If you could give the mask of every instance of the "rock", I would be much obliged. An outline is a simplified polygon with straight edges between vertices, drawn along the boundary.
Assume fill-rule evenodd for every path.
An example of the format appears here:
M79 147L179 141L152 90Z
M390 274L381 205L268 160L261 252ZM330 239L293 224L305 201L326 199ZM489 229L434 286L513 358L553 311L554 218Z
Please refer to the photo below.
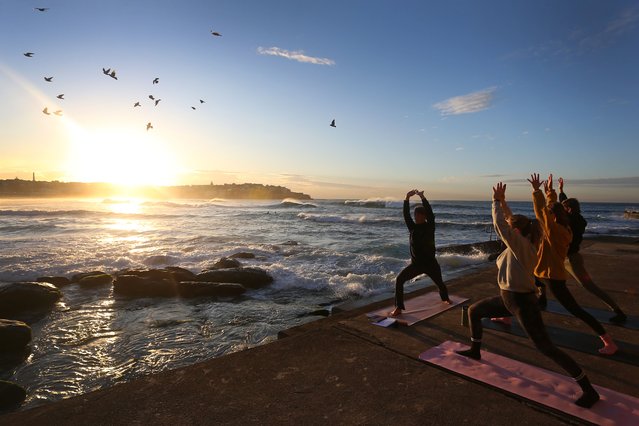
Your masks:
M57 301L62 295L61 291L53 285L48 283L34 282L18 282L14 283L0 283L0 317L10 318L14 318L15 314L20 314L29 311L48 309L52 308Z
M172 276L176 282L185 281L191 281L195 280L196 274L184 268L170 266L163 269L170 272Z
M0 410L4 411L7 410L11 410L19 407L26 398L26 390L22 387L14 383L2 380L0 380Z
M273 279L270 275L261 269L253 268L235 268L231 269L206 270L197 275L197 281L206 282L231 283L237 283L249 288L261 288L271 283Z
M62 287L71 284L71 282L68 278L64 277L44 276L46 277L40 277L35 280L38 282L43 282L52 284L57 287Z
M234 283L201 282L201 281L183 281L178 283L178 292L180 296L185 297L234 297L243 294L246 290L246 288L240 284Z
M93 275L87 276L79 280L78 283L81 287L88 288L111 284L113 280L112 276L108 274L99 274L97 275Z
M113 283L113 290L115 294L132 297L172 297L177 295L177 286L175 281L168 272L170 278L160 278L152 276L128 275L119 275Z
M211 267L207 269L212 270L225 269L232 268L237 268L241 267L241 263L237 260L224 257L223 257Z
M331 311L327 309L319 309L314 311L297 315L297 318L301 318L311 316L320 316L327 317L331 315Z
M0 319L0 352L12 352L18 350L23 350L25 346L27 346L31 340L31 329L25 322L4 319Z
M97 275L106 275L106 273L101 271L93 271L89 272L76 274L71 277L71 282L76 283L80 281L82 279L90 276Z
M236 258L247 259L253 259L256 257L254 253L246 252L238 252L229 256L229 258L236 259Z

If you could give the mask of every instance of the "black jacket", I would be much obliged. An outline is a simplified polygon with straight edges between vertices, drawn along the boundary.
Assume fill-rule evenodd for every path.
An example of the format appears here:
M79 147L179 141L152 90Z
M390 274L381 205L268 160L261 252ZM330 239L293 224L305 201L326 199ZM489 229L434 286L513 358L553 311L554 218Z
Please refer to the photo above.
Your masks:
M408 199L404 201L403 209L403 213L406 224L410 232L410 247L411 261L416 264L420 264L429 263L435 256L435 217L431 207L426 199L422 197L422 204L426 210L426 223L422 224L416 224L412 218L410 212L410 207Z
M580 248L580 245L583 239L583 235L587 226L587 222L580 213L576 213L572 212L574 213L568 214L570 222L570 227L572 231L573 237L568 251L568 255L578 253ZM562 190L559 195L559 201L562 202L569 198L567 196Z

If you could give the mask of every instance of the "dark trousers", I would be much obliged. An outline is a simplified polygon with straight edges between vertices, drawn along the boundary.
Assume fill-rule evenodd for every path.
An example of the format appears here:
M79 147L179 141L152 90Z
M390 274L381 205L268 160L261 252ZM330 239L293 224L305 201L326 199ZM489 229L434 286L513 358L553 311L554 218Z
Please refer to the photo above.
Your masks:
M412 263L405 267L396 278L395 295L395 306L401 309L405 309L404 302L404 293L403 291L404 283L422 274L428 275L437 286L442 300L448 300L448 292L443 280L440 266L435 257L425 263Z
M537 349L556 363L573 377L579 376L582 372L578 364L569 356L554 345L550 339L543 322L536 295L532 293L519 293L501 290L499 296L483 299L471 305L468 310L469 322L473 339L478 341L482 339L483 329L481 322L482 318L515 316Z
M582 320L596 332L598 336L606 334L606 332L602 325L590 314L581 307L567 288L565 280L542 279L538 279L549 288L558 302L562 305L574 316Z

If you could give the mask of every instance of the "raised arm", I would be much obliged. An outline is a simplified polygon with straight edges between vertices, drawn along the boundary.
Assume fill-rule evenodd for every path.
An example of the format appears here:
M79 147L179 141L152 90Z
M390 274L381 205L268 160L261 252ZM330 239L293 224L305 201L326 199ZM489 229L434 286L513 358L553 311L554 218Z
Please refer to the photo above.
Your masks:
M539 174L531 174L531 179L528 179L532 186L533 190L533 204L536 218L538 219L542 226L545 232L547 233L550 227L550 221L553 219L549 217L549 213L545 202L545 198L540 188L541 188L543 181L540 181Z
M410 190L406 195L403 206L403 214L406 225L407 226L409 230L411 230L415 227L415 223L412 218L410 212L410 197L411 197L417 193L417 190Z
M561 202L565 201L568 197L567 196L564 192L563 189L564 185L564 181L562 177L560 177L558 181L559 183L559 191L560 189L559 197L559 201Z
M429 223L434 225L435 221L435 218L434 213L431 206L428 201L425 197L424 194L424 190L416 192L418 196L419 195L421 199L423 207L426 209L426 221Z
M499 182L496 187L493 187L493 201L492 212L493 224L497 233L503 242L518 256L524 248L525 238L511 228L511 226L506 222L504 206L509 212L510 210L505 200L505 195L506 185Z

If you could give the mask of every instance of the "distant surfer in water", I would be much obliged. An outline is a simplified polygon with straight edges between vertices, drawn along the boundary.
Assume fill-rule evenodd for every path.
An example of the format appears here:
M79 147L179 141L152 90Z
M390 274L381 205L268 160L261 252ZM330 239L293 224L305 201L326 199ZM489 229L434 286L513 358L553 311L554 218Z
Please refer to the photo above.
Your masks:
M423 192L415 189L408 192L404 201L403 210L404 219L410 234L410 245L411 263L400 272L396 279L395 298L395 309L389 314L394 317L401 315L402 310L405 310L403 288L405 282L422 274L428 275L438 287L440 296L443 302L450 304L447 288L443 281L440 266L435 257L435 217L432 209ZM422 205L416 206L414 210L415 220L410 215L410 198L417 194L421 199Z

